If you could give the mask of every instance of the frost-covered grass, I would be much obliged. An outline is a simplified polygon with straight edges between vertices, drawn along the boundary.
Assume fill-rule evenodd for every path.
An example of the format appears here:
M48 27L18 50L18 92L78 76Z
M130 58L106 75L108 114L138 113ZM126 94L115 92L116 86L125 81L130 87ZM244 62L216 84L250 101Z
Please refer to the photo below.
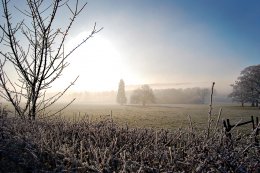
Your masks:
M214 106L211 125L208 133L208 105L154 105L145 107L139 106L93 105L75 105L70 107L60 116L56 116L49 119L42 119L34 121L24 121L10 116L0 118L0 172L112 172L200 172L260 172L260 155L259 146L255 145L254 140L254 131L251 130L251 125L235 128L232 132L232 138L227 138L224 132L221 119L230 118L234 123L242 118L247 121L251 115L255 116L259 115L259 110L255 108L243 108L236 106ZM220 107L222 107L221 117L219 113ZM245 134L243 128L247 128Z
M13 118L0 118L0 172L108 172L145 172L149 173L166 172L260 172L260 158L259 149L253 142L254 133L247 135L240 133L234 134L231 139L226 137L221 126L212 125L208 137L207 129L199 130L191 125L184 128L170 131L163 129L129 128L128 126L119 126L109 118L96 122L91 122L89 117L83 117L73 121L56 118L57 119L36 121L31 122Z

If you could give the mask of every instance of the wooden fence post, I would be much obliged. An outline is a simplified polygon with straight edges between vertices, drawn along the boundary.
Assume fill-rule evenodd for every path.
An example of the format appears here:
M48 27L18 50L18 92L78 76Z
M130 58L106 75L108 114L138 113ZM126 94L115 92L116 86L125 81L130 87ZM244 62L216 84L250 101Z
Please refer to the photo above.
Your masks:
M229 138L231 139L231 134L229 133L230 129L229 125L230 125L229 123L229 119L226 120L228 121L223 120L223 124L225 129L224 128L225 132L225 135Z

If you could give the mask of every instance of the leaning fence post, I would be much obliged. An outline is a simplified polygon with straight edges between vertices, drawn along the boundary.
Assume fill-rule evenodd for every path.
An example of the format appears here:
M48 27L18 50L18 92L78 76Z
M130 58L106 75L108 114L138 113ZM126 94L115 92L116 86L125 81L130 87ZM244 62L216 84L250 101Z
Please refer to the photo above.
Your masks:
M232 127L231 128L230 121L231 120L227 119L227 123L228 133L230 131Z

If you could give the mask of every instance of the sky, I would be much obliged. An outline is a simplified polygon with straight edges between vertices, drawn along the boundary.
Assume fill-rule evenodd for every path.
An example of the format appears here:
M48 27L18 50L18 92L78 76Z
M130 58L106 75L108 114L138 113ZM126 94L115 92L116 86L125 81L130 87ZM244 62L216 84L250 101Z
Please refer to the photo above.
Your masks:
M230 84L234 83L243 68L260 63L260 0L219 0L215 1L205 0L159 0L89 0L87 5L75 22L67 38L65 52L70 50L88 35L96 22L98 28L104 28L68 58L70 65L64 72L62 77L52 88L57 89L63 88L79 74L79 79L71 90L85 91L117 90L120 79L124 80L127 87L149 84L153 87L172 87L176 88L183 87L211 87L212 81L216 82L215 89L228 92L231 90ZM57 19L57 24L64 25L68 23L69 10L63 9Z

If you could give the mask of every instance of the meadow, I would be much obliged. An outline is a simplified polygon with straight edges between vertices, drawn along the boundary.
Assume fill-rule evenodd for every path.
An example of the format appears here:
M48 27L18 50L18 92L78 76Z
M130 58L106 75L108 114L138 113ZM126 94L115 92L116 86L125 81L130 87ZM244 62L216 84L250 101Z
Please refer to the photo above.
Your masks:
M73 104L64 111L62 115L70 119L78 117L78 115L83 116L87 115L91 121L97 121L103 118L106 118L112 115L113 121L119 124L123 125L127 125L133 128L153 128L158 129L162 128L170 130L174 130L177 128L185 128L190 125L189 115L194 126L199 129L203 129L207 125L208 121L208 117L209 105L205 104L181 104L159 105L156 104L152 105L148 105L144 107L139 105L125 105L121 106L119 105L77 104ZM216 121L220 113L220 125L222 125L222 119L226 119L229 118L232 122L245 121L250 120L250 116L260 116L260 109L248 106L242 107L236 104L217 104L213 105L212 116L213 121ZM223 110L220 112L221 108Z
M218 125L216 119L229 118L232 120L237 121L241 119L248 120L251 115L255 116L259 115L259 109L255 108L247 107L242 108L236 105L224 105L214 106L212 117L212 126L208 128L208 105L152 105L144 107L135 105L120 106L116 105L72 105L59 116L32 121L22 120L12 116L0 117L0 172L71 172L110 173L114 172L127 173L137 172L141 173L206 172L219 172L223 173L234 172L260 172L260 159L259 144L255 142L256 136L256 132L251 130L249 133L236 132L229 138L223 129L221 120ZM220 115L219 111L222 106L222 111Z

